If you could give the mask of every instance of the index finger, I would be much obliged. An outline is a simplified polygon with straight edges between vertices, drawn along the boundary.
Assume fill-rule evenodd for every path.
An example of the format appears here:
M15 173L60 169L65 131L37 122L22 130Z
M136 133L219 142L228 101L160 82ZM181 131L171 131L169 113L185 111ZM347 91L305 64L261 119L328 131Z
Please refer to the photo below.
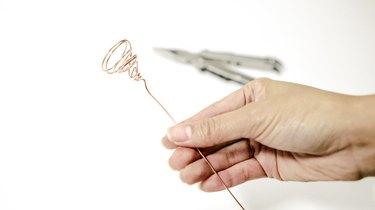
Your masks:
M251 102L251 93L252 95L251 86L251 82L241 88L237 90L220 100L210 105L199 112L193 116L181 122L188 122L212 117L228 112L238 109L246 105L246 104ZM162 139L162 143L165 147L169 149L173 149L176 148L176 145L169 141L165 135Z
M190 118L182 122L186 122L208 118L212 117L228 112L238 109L244 106L248 103L250 102L250 97L248 89L249 89L247 84L241 88L237 90L220 100L210 105L199 112Z

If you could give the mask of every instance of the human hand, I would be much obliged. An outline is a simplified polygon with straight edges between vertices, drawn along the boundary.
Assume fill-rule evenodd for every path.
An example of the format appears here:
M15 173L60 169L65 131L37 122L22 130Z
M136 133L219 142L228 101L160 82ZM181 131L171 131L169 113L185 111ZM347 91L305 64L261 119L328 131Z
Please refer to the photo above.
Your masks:
M223 99L211 105L192 117L169 129L162 141L167 148L175 150L169 161L172 168L180 171L180 176L183 181L189 184L200 182L201 189L205 191L216 191L224 189L218 177L214 176L209 167L199 155L194 148L200 148L225 182L229 187L237 185L249 180L265 177L274 178L281 180L304 181L335 180L356 180L366 176L375 175L375 110L368 107L375 107L374 96L364 96L358 97L338 94L302 85L265 79L256 79Z

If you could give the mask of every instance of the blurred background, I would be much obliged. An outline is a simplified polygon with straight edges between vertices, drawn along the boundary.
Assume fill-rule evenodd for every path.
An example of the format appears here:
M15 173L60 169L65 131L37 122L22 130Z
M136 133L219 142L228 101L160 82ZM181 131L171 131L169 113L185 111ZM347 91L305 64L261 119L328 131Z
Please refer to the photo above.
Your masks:
M285 65L281 74L272 74L260 71L248 71L249 75L296 82L342 93L358 95L375 93L375 1L365 0L319 0L313 1L281 0L181 1L163 0L157 1L129 0L86 1L0 0L0 210L87 209L238 209L228 192L208 193L201 192L195 185L189 186L181 182L177 172L171 170L167 162L171 152L162 147L160 140L167 128L173 124L161 109L146 93L142 83L133 81L125 74L108 75L101 70L101 62L108 49L122 39L130 39L134 51L139 57L139 71L148 82L149 88L178 121L185 119L206 106L239 88L238 84L222 80L207 73L203 73L191 66L176 63L161 57L153 51L153 47L178 48L194 52L205 49L257 56L275 56ZM267 179L255 180L233 188L233 192L248 210L292 210L296 209L319 210L366 210L375 209L375 178L367 178L356 182L321 182L307 183L283 182Z

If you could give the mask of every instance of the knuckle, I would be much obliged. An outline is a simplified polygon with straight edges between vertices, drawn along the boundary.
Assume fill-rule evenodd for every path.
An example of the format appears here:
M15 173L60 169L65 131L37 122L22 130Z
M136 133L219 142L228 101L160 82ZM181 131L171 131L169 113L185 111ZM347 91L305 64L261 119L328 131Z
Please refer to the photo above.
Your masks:
M263 77L264 78L259 78L252 81L253 84L255 85L264 86L271 81L272 81L271 79Z
M212 118L208 118L204 120L198 125L196 136L197 134L198 139L204 141L206 144L206 146L210 146L214 145L217 137L218 127L219 127L217 122Z
M232 163L236 162L236 158L237 154L236 156L235 151L228 150L228 151L224 153L224 157L222 161L224 163L228 165L230 165Z
M246 84L248 85L244 86L243 91L245 96L250 96L249 101L252 102L258 101L260 98L264 97L269 86L273 80L272 80L268 78L258 78Z
M220 175L220 176L223 180L226 183L227 187L233 187L235 184L234 179L229 173L227 170L223 170L225 171L221 171L219 175Z

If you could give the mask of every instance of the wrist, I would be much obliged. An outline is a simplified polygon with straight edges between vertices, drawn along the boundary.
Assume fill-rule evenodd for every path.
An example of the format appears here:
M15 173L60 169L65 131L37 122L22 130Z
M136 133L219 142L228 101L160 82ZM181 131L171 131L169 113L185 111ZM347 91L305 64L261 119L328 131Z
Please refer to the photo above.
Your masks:
M362 96L352 97L352 102L350 107L352 114L350 126L348 129L350 132L349 136L351 149L353 150L353 157L356 162L360 176L363 178L369 176L375 176L375 108L375 94L370 96Z

